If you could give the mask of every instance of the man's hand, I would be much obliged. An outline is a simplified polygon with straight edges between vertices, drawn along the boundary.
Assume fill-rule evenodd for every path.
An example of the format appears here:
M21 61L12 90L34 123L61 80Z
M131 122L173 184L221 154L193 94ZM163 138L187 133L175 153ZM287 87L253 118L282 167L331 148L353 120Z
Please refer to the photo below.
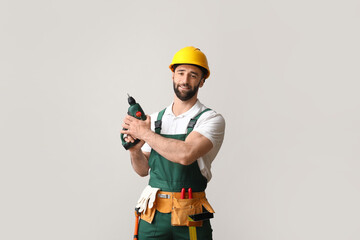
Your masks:
M147 119L145 121L135 118L131 116L127 115L124 119L122 126L124 128L120 132L127 135L124 139L127 142L133 142L137 139L141 139L139 143L129 149L130 156L132 165L136 173L137 173L141 176L147 176L149 172L149 166L148 161L150 152L142 152L141 148L145 142L143 138L147 133L151 132L151 121L150 116L147 115Z
M128 135L127 140L132 142L136 139L138 139L143 140L147 133L151 132L151 119L149 115L147 115L147 119L143 121L133 117L129 115L127 115L124 119L122 126L124 128L128 130L121 130L121 133L126 134Z
M144 142L146 141L140 140L140 142L128 149L131 152L133 152L141 150L142 146L146 143ZM129 143L129 142L134 143L135 141L135 140L132 136L128 135L125 138L124 136L124 140Z

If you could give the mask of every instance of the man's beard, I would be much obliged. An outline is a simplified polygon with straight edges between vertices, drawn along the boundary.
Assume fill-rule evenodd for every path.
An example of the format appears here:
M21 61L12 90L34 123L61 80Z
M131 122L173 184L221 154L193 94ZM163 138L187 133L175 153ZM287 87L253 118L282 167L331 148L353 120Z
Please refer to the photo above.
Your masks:
M185 101L190 100L197 92L201 82L200 80L200 83L192 89L186 92L182 93L179 89L179 85L176 86L174 82L173 84L173 88L176 95L180 100ZM188 84L185 84L186 87L188 87Z

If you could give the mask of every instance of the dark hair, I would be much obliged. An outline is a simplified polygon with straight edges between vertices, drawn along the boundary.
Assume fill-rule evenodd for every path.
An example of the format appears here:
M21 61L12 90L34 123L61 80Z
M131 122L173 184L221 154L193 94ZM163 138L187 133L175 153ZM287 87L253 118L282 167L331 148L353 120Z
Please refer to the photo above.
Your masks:
M207 69L206 69L203 67L198 65L192 64L174 64L172 67L173 72L175 72L175 69L180 65L191 65L197 67L202 71L202 75L201 78L204 78L206 77L204 76L206 76L208 72ZM205 81L205 79L204 79L204 83Z

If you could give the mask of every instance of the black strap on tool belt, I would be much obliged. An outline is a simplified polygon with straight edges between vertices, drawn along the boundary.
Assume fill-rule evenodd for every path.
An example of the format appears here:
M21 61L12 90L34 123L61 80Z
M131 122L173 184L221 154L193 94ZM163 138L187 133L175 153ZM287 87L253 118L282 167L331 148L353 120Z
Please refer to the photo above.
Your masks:
M205 212L203 213L191 215L188 216L194 221L201 221L210 219L214 217L214 214L209 212Z

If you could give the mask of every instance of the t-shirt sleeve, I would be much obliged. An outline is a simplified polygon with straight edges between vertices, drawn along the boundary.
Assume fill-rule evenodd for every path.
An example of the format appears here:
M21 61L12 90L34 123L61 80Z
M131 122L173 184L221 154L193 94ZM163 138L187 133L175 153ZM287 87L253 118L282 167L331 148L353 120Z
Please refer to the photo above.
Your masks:
M151 152L151 147L146 143L142 146L141 150L144 152Z
M205 113L200 117L193 130L201 134L207 138L212 142L213 146L215 149L220 147L223 141L225 132L225 120L222 115L217 113L214 111L210 111Z

